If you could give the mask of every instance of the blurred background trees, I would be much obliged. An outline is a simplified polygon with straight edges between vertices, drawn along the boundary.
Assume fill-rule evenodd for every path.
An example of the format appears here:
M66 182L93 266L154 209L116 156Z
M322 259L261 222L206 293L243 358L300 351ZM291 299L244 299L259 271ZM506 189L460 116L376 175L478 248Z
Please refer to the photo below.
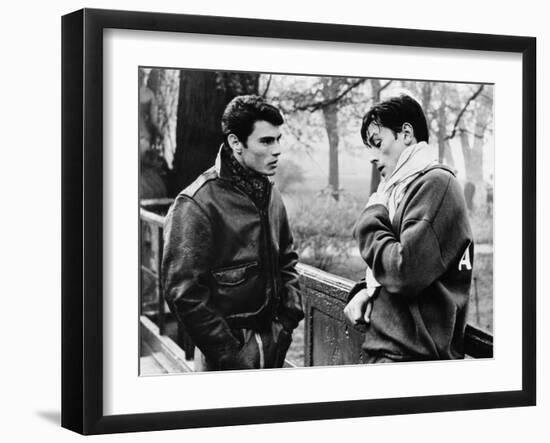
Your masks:
M176 147L174 156L172 182L170 187L171 195L175 195L194 181L196 177L213 165L220 146L223 141L220 124L223 111L228 102L237 95L258 93L259 74L249 73L235 73L211 71L202 71L182 70L180 73L176 130Z
M223 111L228 102L237 95L246 94L257 94L260 74L251 73L235 73L216 71L180 70L154 68L150 69L140 68L143 77L147 77L146 85L153 93L158 110L155 124L159 131L159 136L151 142L146 152L140 155L155 158L156 162L149 161L146 168L148 183L153 181L149 170L153 169L164 182L164 190L156 187L140 198L151 198L169 196L173 197L193 181L199 175L213 164L222 141L220 122ZM145 92L140 88L140 95Z
M423 106L429 123L430 142L438 144L440 160L457 170L462 183L472 183L481 190L492 175L492 150L492 125L493 87L489 85L336 77L298 76L212 71L140 68L147 87L154 95L158 111L157 124L160 136L151 142L148 150L155 152L165 170L158 169L167 191L172 197L212 164L221 143L220 120L224 107L234 96L242 94L262 94L279 106L286 116L286 142L290 152L303 154L294 157L310 158L310 163L317 163L327 176L322 189L336 200L345 189L342 185L342 154L346 163L352 157L362 155L363 175L370 179L368 193L373 192L378 184L379 176L368 163L368 155L363 155L359 131L362 117L369 107L385 98L404 92L413 95Z

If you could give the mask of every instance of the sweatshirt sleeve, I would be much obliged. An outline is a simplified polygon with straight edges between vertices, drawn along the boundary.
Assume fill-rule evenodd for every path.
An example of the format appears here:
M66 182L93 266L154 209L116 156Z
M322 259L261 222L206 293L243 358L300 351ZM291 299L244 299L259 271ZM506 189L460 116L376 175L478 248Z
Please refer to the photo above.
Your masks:
M223 316L207 303L211 295L206 280L210 271L211 255L213 248L210 220L200 207L188 196L179 196L166 218L164 233L164 246L162 268L164 295L171 310L185 327L194 342L209 360L223 369L231 367L231 360L239 351L239 342L233 335Z
M358 241L361 255L371 269L377 281L390 293L411 297L416 295L435 281L446 271L450 257L454 257L456 253L449 253L452 248L457 249L462 246L454 245L452 220L454 216L452 209L456 205L448 201L451 197L447 191L451 174L434 174L434 177L422 180L415 187L406 202L400 232L395 234L390 220L388 210L382 205L374 205L366 208L361 215L355 228L354 235ZM442 207L449 208L452 211L440 211Z

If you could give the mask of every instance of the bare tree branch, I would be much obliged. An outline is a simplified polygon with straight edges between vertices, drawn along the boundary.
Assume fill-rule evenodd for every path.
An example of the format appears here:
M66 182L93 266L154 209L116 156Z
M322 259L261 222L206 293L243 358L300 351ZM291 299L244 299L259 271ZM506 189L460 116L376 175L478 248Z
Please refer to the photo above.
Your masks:
M352 90L360 85L368 79L360 79L349 85L344 91L343 91L334 98L326 99L319 102L306 104L295 107L293 111L305 111L314 112L321 109L331 105L339 101Z
M480 127L481 130L479 132L471 131L467 129L463 128L459 128L458 131L460 133L465 133L471 135L473 135L475 138L482 139L484 138L484 135L487 131L491 133L493 132L489 124L487 124Z
M305 147L305 150L308 155L314 150L315 150L315 147L311 144L303 140L302 137L299 132L290 122L286 122L286 127L290 132L293 137L301 144Z
M379 94L390 85L393 81L394 80L389 80L385 85L381 86L378 92L379 92Z
M270 74L269 74L267 82L264 90L261 96L264 98L266 97L270 87L272 79L272 75Z
M481 93L483 91L484 85L480 85L476 92L469 98L464 106L458 115L455 121L451 134L445 137L445 140L452 139L456 134L457 129L461 119L463 115L472 101L474 101Z

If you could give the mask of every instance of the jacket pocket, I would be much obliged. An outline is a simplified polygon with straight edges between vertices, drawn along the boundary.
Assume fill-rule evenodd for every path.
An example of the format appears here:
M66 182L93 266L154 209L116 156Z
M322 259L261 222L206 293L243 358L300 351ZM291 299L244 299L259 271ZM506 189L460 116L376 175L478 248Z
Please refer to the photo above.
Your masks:
M248 315L256 313L266 302L265 281L260 275L260 268L258 262L254 261L242 265L216 269L212 273L215 282L213 302L215 303L217 309L225 316L233 316Z
M236 286L245 282L245 281L249 275L256 273L258 266L258 262L254 261L243 265L234 266L218 269L211 272L219 285L230 286Z

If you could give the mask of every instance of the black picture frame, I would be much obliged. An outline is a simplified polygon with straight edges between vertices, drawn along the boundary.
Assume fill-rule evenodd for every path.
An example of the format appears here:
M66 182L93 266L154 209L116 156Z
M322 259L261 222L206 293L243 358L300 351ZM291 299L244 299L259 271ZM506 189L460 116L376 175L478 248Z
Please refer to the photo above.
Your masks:
M62 17L62 364L62 426L83 434L93 434L327 419L536 405L536 142L536 38L526 37L383 28L342 25L155 13L83 9ZM104 29L119 29L276 38L434 48L508 52L522 54L522 197L522 386L520 390L497 392L295 404L106 416L103 411L103 339L102 335L103 241L103 151L102 147L103 127L103 33Z

